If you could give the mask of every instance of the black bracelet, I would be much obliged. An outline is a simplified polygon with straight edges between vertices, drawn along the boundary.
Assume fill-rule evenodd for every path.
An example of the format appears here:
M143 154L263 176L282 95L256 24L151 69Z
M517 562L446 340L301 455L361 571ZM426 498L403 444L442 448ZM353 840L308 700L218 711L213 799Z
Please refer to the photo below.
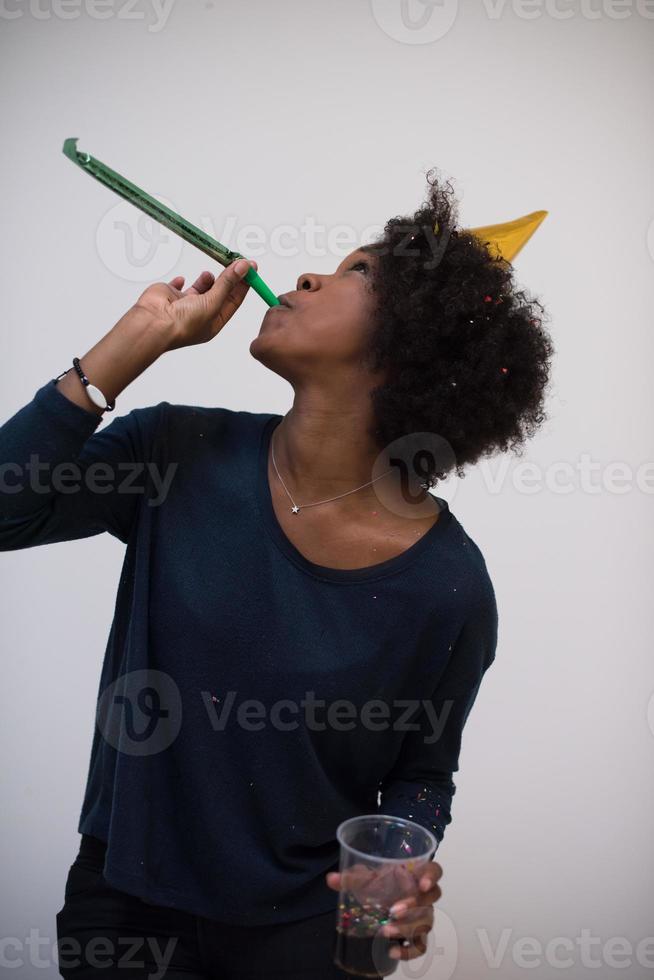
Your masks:
M91 400L96 406L104 411L112 411L115 407L115 398L112 403L108 403L105 397L97 387L91 384L81 368L79 358L73 357L73 365ZM69 372L69 368L53 380L55 384Z

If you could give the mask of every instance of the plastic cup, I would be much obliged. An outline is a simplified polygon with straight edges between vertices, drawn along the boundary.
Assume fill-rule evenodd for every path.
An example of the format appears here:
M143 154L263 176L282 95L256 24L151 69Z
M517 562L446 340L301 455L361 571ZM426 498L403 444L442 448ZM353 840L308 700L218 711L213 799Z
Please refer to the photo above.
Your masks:
M403 939L388 937L381 932L382 926L390 921L390 908L401 899L420 895L419 886L420 877L436 851L438 843L433 834L413 821L382 814L370 814L351 818L338 825L337 836L340 846L339 870L341 877L336 920L336 932L333 963L354 976L373 977L389 975L396 969L399 961L388 956L392 946L402 945Z

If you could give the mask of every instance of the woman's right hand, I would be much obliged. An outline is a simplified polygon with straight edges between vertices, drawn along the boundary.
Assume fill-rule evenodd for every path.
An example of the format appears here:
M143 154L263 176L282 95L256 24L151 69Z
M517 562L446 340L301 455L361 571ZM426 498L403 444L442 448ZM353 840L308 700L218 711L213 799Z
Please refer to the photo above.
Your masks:
M177 276L168 283L158 282L151 285L143 292L135 304L135 308L146 311L162 330L165 351L207 342L213 339L239 308L249 289L249 284L242 281L250 264L256 271L258 267L255 260L239 259L224 269L216 279L211 272L203 272L192 286L183 291L184 276Z

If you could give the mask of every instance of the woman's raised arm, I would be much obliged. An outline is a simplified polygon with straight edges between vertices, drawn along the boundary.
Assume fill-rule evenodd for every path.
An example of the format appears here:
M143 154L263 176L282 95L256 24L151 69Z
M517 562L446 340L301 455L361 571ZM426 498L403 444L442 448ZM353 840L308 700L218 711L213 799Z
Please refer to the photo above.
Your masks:
M57 384L53 379L42 385L31 400L0 427L0 552L89 536L107 530L126 543L148 480L160 499L172 474L153 472L152 459L155 435L167 402L118 415L102 431L96 432L103 412L93 404L75 371L71 369ZM110 403L137 377L166 351L211 340L239 308L249 287L241 280L248 267L248 260L238 260L216 278L204 272L188 290L181 292L183 277L149 286L117 324L79 360L84 373Z

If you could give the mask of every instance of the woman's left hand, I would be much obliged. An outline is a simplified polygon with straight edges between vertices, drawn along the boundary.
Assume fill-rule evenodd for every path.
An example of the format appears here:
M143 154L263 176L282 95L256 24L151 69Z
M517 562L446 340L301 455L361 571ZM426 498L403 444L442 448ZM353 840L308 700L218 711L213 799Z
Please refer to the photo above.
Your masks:
M405 960L413 959L425 954L427 947L427 936L433 925L433 906L443 893L437 883L443 874L442 866L435 862L430 862L421 875L418 886L419 894L397 900L390 909L394 924L389 923L381 928L382 934L394 939L409 941L409 945L392 947L389 954L393 958ZM326 876L327 886L337 891L340 890L341 875L337 872L329 872Z

